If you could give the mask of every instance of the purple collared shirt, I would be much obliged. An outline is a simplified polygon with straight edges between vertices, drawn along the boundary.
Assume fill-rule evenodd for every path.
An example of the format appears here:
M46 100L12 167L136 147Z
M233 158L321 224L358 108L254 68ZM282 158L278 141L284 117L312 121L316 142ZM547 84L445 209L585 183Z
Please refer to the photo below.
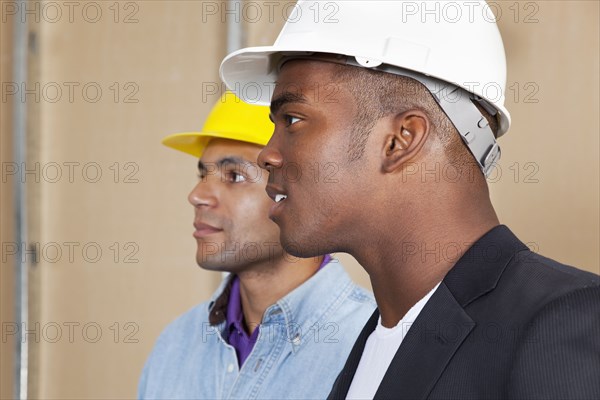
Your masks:
M228 343L235 348L240 368L251 352L258 337L260 326L256 327L251 335L248 335L244 327L242 307L241 302L239 277L235 276L233 280L227 310L226 318L229 336L228 337ZM318 270L322 268L331 261L331 255L326 254Z

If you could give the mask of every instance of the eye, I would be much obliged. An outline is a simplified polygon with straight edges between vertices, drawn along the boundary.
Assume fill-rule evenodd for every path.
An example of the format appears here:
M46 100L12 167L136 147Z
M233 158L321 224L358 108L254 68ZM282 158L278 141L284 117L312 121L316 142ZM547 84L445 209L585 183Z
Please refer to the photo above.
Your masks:
M286 123L286 126L290 126L302 120L300 118L289 115L284 115L284 119Z
M234 183L238 183L245 182L246 180L245 176L235 171L227 171L226 174L226 178L227 182Z

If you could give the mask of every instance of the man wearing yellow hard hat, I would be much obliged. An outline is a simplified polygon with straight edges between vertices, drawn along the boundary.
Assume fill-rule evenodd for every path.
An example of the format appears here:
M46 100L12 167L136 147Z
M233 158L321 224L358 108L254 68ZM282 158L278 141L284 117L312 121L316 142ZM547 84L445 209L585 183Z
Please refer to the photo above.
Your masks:
M267 174L256 165L257 155L270 139L273 129L268 107L246 104L230 93L225 93L214 106L201 132L172 134L163 140L164 145L198 157L199 181L188 197L194 211L194 237L197 243L196 261L204 269L231 272L208 302L198 305L171 323L160 336L144 368L139 385L139 398L187 399L260 398L323 398L327 396L362 327L376 306L371 295L353 283L339 262L329 255L305 259L294 258L284 251L279 241L279 227L267 217L273 203L265 193Z

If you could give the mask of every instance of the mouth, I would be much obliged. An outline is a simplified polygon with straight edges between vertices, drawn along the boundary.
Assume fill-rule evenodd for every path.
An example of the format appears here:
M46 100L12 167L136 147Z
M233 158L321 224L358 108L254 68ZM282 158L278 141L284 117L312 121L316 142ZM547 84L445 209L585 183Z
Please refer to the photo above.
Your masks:
M218 228L205 223L199 222L200 221L195 221L193 225L195 229L193 236L198 239L207 236L221 232L222 232L223 229Z
M274 219L275 216L281 212L281 209L288 200L288 194L284 190L273 185L269 184L266 188L266 191L268 195L274 202L269 211L269 218Z

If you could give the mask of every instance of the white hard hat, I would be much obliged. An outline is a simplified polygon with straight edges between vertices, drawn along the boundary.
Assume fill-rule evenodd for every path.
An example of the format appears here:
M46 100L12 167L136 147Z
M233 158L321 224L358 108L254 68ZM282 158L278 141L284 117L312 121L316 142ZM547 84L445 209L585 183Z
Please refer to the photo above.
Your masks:
M223 60L220 70L221 77L227 86L246 102L269 104L277 76L283 59L296 57L309 58L317 53L330 53L346 56L344 63L415 78L426 86L454 124L486 175L501 155L494 136L486 121L470 100L476 100L486 110L497 117L499 123L498 138L510 128L510 115L504 106L506 79L506 62L503 44L492 11L485 1L341 1L317 1L299 0L273 46L245 48L232 53Z

